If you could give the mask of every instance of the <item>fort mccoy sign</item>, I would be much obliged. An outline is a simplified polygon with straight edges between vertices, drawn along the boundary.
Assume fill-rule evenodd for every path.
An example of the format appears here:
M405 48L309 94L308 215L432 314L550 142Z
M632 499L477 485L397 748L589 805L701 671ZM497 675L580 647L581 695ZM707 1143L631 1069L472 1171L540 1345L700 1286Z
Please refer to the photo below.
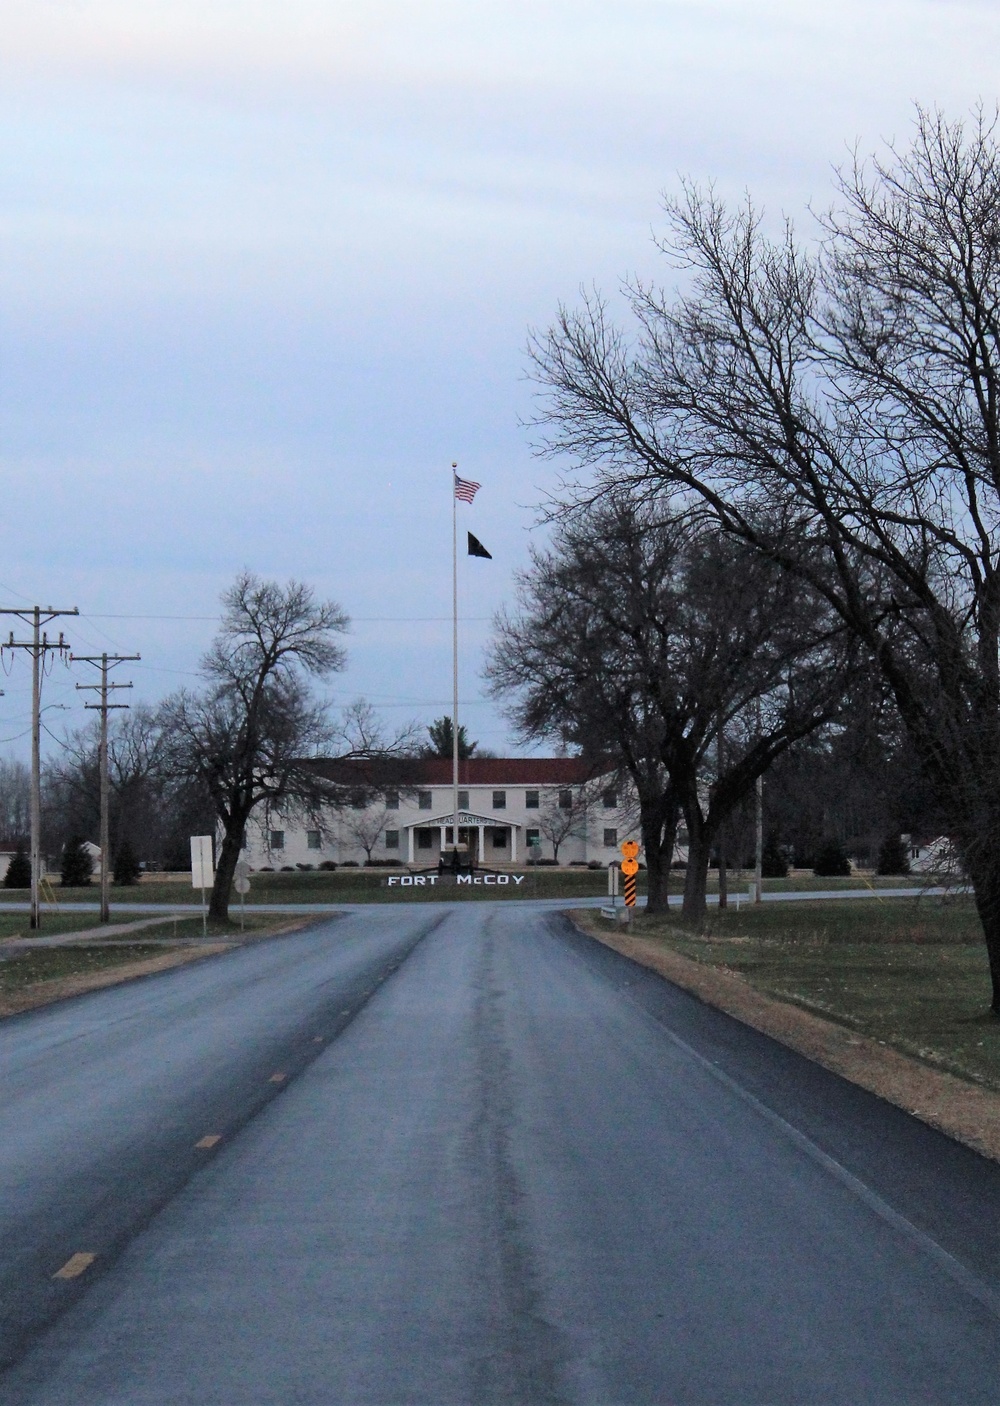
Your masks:
M385 883L387 887L449 886L490 886L514 888L524 883L525 874L487 873L477 874L458 874L440 873L393 875L386 878Z

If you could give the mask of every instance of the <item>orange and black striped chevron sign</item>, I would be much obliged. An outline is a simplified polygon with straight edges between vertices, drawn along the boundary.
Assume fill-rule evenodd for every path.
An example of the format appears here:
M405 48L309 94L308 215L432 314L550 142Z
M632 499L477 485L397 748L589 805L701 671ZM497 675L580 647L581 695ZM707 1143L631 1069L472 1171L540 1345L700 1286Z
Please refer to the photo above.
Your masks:
M626 907L631 908L635 906L636 898L636 878L639 868L638 858L639 846L636 841L624 841L620 847L623 857L621 868L624 879L624 900Z

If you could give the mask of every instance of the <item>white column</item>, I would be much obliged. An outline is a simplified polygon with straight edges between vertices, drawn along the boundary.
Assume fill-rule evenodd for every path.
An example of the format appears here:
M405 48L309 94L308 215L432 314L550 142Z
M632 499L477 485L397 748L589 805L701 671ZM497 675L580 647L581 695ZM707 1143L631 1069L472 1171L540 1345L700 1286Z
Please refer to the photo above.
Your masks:
M512 823L510 828L511 844L511 861L512 865L516 865L517 861L517 826Z
M414 849L415 841L415 827L411 826L407 828L408 840L408 862L412 865L415 861L415 853Z
M446 826L442 825L439 827L440 833L440 853L443 854L446 846Z
M482 865L485 853L484 824L479 824L478 829L478 842L479 846L478 863Z

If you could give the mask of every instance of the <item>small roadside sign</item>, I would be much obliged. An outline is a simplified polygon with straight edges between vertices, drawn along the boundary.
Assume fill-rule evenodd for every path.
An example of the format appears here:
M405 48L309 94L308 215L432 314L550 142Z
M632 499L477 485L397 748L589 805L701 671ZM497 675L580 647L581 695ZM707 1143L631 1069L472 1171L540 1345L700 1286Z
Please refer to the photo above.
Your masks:
M639 869L638 856L640 847L638 843L630 840L621 843L620 847L623 857L620 868L624 877L624 901L626 906L629 910L634 907L636 902L636 876Z
M237 864L235 870L234 887L240 898L240 922L241 932L245 927L245 896L250 890L250 871L248 862L240 860Z
M202 901L203 935L207 934L207 916L205 904L205 890L213 887L214 877L213 850L212 835L205 836L192 836L190 840L192 871L192 887L201 889Z
M207 836L192 836L190 841L192 870L192 887L204 889L213 887L214 873L212 842L212 836Z

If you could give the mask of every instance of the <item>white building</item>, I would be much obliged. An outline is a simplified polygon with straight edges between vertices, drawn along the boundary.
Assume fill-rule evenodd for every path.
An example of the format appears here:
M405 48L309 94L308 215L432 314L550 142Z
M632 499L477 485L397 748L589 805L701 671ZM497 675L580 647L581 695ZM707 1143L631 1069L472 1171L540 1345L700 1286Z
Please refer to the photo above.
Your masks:
M475 863L488 869L523 865L529 857L529 846L538 845L537 856L562 864L597 861L604 865L617 856L621 840L640 837L630 797L619 792L612 776L594 777L592 765L577 758L472 758L459 763L459 845L467 846ZM436 866L443 849L452 845L453 810L452 765L449 759L430 758L401 763L399 774L406 784L380 787L374 800L367 787L357 805L331 809L320 819L305 820L292 814L263 816L248 827L247 856L253 869L320 865L323 861L364 863L367 858L423 868ZM317 770L342 787L363 777L363 764L316 762Z
M964 877L964 870L955 846L949 837L941 836L925 839L910 835L904 835L900 837L907 848L911 872L923 874L937 874Z

